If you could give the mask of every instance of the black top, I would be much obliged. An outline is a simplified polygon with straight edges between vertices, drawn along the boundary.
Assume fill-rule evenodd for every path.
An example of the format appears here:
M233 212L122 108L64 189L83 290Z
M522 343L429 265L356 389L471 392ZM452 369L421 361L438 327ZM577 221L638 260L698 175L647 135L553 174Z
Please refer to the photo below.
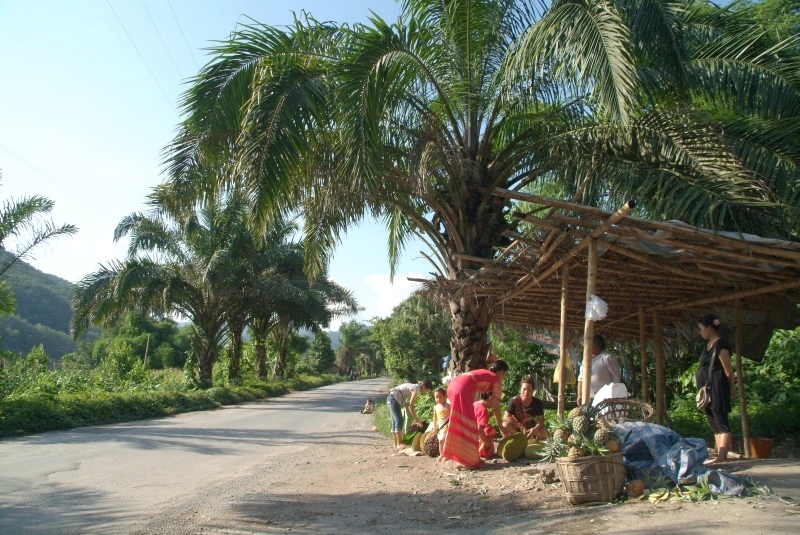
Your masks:
M725 338L719 338L714 344L710 350L706 348L701 354L699 358L699 366L696 373L696 378L698 387L711 383L711 396L712 400L711 405L708 410L715 412L729 413L731 409L730 390L730 383L719 358L719 351L726 349L732 354L732 349L730 344ZM714 361L710 382L708 375L708 370L713 355Z
M530 406L525 407L520 396L515 396L507 406L506 411L513 416L527 429L535 427L538 422L536 416L543 416L544 412L542 402L533 396Z

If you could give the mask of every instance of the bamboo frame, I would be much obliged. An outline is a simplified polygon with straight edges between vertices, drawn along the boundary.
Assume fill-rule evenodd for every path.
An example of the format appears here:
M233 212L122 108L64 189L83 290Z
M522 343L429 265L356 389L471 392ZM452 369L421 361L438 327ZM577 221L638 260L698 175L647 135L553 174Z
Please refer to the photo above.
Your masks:
M641 382L641 398L643 402L647 403L649 394L648 389L647 356L646 343L646 314L644 306L639 306L639 334L640 356Z
M594 293L609 302L609 315L602 323L603 333L616 338L639 339L642 397L647 402L650 379L647 374L647 342L653 339L656 364L656 417L664 421L664 384L662 327L685 322L688 317L706 313L709 306L741 300L748 310L769 311L770 295L786 293L795 301L800 301L800 243L784 241L758 242L750 237L723 236L716 232L675 223L650 221L630 216L631 202L615 212L498 188L494 193L499 197L530 202L546 207L535 214L515 214L516 218L533 227L530 232L505 232L512 242L509 246L496 248L488 259L464 254L454 256L473 265L458 281L441 277L431 280L410 279L423 283L430 289L449 298L480 297L490 301L495 321L557 332L564 346L569 332L583 331L585 364L588 324L584 320L585 302L578 293L565 291L563 276L569 272L569 285L594 285ZM648 314L655 324L648 329ZM592 242L597 246L593 254L589 249ZM596 267L589 266L595 256Z
M665 375L664 360L662 340L662 328L661 319L658 311L653 311L653 318L654 342L655 369L656 373L656 423L663 425L665 413Z
M593 342L594 321L587 317L584 324L583 347L583 364L580 372L583 377L581 396L582 403L588 403L591 398L591 377ZM593 238L589 243L587 269L586 299L585 302L588 303L596 291L597 269L597 239Z
M565 370L567 354L567 341L566 324L569 281L569 271L566 269L562 269L562 288L561 311L561 324L559 334L560 343L559 344L559 371L558 400L557 413L559 417L563 416L566 398L566 389L564 372Z
M735 358L737 381L742 427L744 457L750 458L750 442L749 421L744 388L742 362L742 350L743 346L742 339L743 329L741 301L738 298L735 302L735 324L736 328L734 345L736 354Z

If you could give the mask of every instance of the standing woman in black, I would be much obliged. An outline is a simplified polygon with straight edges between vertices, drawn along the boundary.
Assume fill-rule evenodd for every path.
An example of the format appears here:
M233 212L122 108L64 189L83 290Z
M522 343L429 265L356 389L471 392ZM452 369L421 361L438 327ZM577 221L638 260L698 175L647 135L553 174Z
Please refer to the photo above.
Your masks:
M705 461L705 465L713 465L727 460L727 456L731 446L731 434L728 416L730 411L734 385L731 358L731 347L725 335L726 329L722 326L720 318L715 314L708 314L700 319L698 325L701 337L706 340L706 346L699 359L700 363L696 376L698 388L710 382L711 388L711 404L705 411L709 423L715 435L715 447L718 455L715 459ZM709 380L709 367L711 370Z

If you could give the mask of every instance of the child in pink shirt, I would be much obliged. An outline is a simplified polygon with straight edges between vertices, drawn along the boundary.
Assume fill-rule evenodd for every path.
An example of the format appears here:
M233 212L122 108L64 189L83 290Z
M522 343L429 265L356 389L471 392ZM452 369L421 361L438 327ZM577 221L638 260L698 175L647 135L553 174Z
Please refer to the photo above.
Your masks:
M483 393L480 400L474 401L474 410L479 432L479 454L482 459L491 459L495 454L494 440L497 434L494 426L490 425L489 421L492 415L491 410L491 393Z

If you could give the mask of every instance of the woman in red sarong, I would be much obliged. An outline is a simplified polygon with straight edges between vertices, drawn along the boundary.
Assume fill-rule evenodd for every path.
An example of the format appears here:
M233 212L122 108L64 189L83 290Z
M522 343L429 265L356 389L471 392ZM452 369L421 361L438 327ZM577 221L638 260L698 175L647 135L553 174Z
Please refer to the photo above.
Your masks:
M452 460L462 467L472 469L481 467L481 459L479 453L479 432L473 404L477 394L489 392L493 394L491 400L494 414L501 415L500 402L502 395L502 382L508 371L508 366L503 360L496 360L488 369L478 369L456 376L448 385L447 396L451 406L451 411L447 437L440 456ZM501 432L505 437L508 433L502 418L498 418Z

